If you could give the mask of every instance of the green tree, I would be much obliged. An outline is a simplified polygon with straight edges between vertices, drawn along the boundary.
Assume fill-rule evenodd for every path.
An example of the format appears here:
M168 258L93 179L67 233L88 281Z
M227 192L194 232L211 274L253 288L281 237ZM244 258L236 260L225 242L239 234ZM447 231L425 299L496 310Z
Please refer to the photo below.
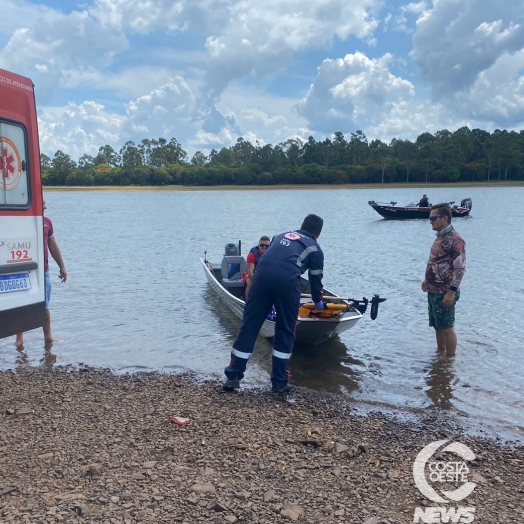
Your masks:
M269 185L273 183L273 177L271 173L267 172L261 172L257 177L257 183L261 185Z
M50 157L42 153L40 155L40 159L41 171L45 171L51 168L51 161Z
M351 139L348 145L348 148L350 156L353 160L353 164L359 164L365 161L367 157L368 149L368 141L365 135L362 130L357 130L356 133L351 133Z
M320 149L319 145L311 135L307 141L304 145L302 149L302 160L303 164L308 164L315 163L321 165L323 164L323 160L322 153Z
M495 142L497 147L499 158L500 159L499 164L504 172L504 180L507 180L508 174L511 170L521 159L520 141L518 133L514 132L509 133L508 131L504 130L499 133L496 136ZM499 167L499 181L501 178L501 170Z
M231 167L235 166L234 165L234 156L231 150L227 148L224 147L217 153L216 157L215 162L224 166Z
M133 174L136 168L142 165L142 156L137 146L132 141L128 141L123 146L120 151L120 155L122 159L122 166L125 172L129 174Z
M391 147L393 151L394 156L400 160L404 166L406 174L406 182L409 183L410 174L411 170L417 159L418 149L416 145L408 140L401 140L393 139L391 143Z
M236 144L232 147L231 151L232 151L234 160L233 161L236 166L251 166L254 162L256 151L253 145L249 141L243 140L245 139L241 137L237 139Z
M342 165L347 162L348 144L342 132L335 132L333 138L332 142L333 152L333 165Z
M489 183L491 177L491 173L495 158L498 154L497 146L496 142L493 137L490 136L487 140L484 141L483 148L484 155L486 159L487 163L487 179Z
M331 164L331 163L334 158L334 150L333 145L330 139L326 138L324 141L319 144L319 149L322 159L322 163L323 167L328 168Z
M278 148L273 148L270 143L262 147L258 147L256 151L256 166L258 171L272 172L280 166L285 157L285 156L282 150Z
M453 133L451 137L451 141L453 145L453 156L456 162L464 164L471 161L471 157L475 148L475 138L471 131L468 127L464 126Z
M175 163L182 164L187 162L187 153L183 150L181 146L175 138L171 138L171 139L168 145L169 155L169 159L171 164Z
M418 136L415 143L418 149L418 155L419 159L423 162L425 170L425 182L428 183L429 177L430 167L434 167L436 160L436 140L435 136L430 133L426 132Z
M205 154L200 151L196 151L191 160L191 165L198 166L203 166L206 164L207 158Z
M110 169L97 170L95 171L94 176L94 185L101 186L108 186L112 184L113 178L111 175L111 169L109 168Z
M87 154L83 154L79 159L78 165L82 170L86 171L90 169L94 168L95 165L94 160L92 156Z
M121 161L120 155L109 145L104 146L100 147L98 153L93 162L96 165L106 164L112 167L116 167L120 165Z
M64 153L59 149L55 154L55 155L51 163L51 167L48 171L48 183L51 185L65 185L67 177L77 168L76 162L71 159L70 156Z
M285 158L285 164L291 166L298 167L301 162L303 152L304 142L299 138L290 138L284 142L279 144Z
M148 139L143 139L139 145L138 144L138 149L141 156L141 164L145 166L150 166L150 157L153 146L152 140Z
M392 148L388 145L380 140L372 140L369 146L369 152L372 162L379 166L380 170L381 180L382 185L385 181L385 177L388 166L391 162L392 154Z
M140 166L134 169L133 176L133 184L144 186L150 184L151 169L146 166Z
M161 168L159 169L154 169L151 176L153 185L160 185L158 186L166 185L170 183L172 179L170 175L166 169Z

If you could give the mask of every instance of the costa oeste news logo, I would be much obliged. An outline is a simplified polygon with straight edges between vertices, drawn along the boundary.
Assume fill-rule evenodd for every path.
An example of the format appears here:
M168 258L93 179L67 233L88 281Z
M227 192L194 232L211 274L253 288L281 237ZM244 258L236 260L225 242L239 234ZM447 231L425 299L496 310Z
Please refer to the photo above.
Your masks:
M469 496L475 488L476 484L468 481L469 468L466 462L475 460L475 454L466 445L456 442L448 444L449 440L441 440L430 443L421 450L415 460L413 467L413 475L416 486L425 497L440 505L431 507L415 508L413 522L426 524L457 523L465 524L474 522L475 507L457 506L451 504L459 502ZM452 460L436 460L432 458L438 451L455 455ZM461 485L452 490L446 490L448 484Z

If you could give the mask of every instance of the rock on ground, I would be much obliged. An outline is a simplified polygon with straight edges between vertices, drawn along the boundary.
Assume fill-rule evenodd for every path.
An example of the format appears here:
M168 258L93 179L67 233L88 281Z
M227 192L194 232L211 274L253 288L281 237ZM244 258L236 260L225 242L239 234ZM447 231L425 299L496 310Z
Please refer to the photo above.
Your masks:
M85 369L77 373L59 369L52 371L0 372L0 523L43 523L94 522L103 524L126 523L278 523L294 521L315 524L361 523L400 524L412 522L415 508L435 505L420 494L413 481L412 468L417 453L430 442L449 438L468 445L478 457L469 466L478 486L462 504L476 508L474 523L524 522L524 448L504 446L496 441L469 437L444 417L408 423L380 413L357 417L349 404L337 398L300 391L293 394L293 402L265 391L244 391L239 394L221 394L218 382L197 383L191 375L144 374L115 376L104 370ZM190 418L188 427L169 422L173 416Z

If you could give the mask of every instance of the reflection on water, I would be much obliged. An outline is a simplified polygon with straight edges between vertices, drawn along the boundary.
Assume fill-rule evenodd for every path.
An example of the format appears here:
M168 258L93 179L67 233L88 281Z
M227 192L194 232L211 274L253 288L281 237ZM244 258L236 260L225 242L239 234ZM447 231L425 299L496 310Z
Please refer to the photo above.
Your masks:
M53 346L53 342L45 342L43 350L43 354L39 362L40 367L48 371L51 371L56 362L57 356L52 351ZM16 366L21 369L30 365L29 357L25 350L24 345L19 346L15 348L18 354L17 355L15 361Z
M453 407L452 398L453 400L453 382L454 378L453 365L453 358L448 358L444 355L437 354L432 362L430 367L426 372L425 378L427 386L426 393L436 408L450 411Z
M359 389L358 383L362 373L357 370L365 367L363 362L350 356L347 347L337 336L320 346L297 346L294 350L290 365L293 383L300 386L305 386L319 391L340 392L350 393Z
M17 367L23 367L28 365L29 361L28 355L27 354L24 349L24 345L19 345L21 346L16 347L18 354L15 361Z
M342 296L369 297L375 292L387 298L375 322L366 317L338 338L316 348L297 347L290 363L293 383L321 391L340 392L353 399L377 405L421 410L437 408L467 415L472 419L523 437L524 343L524 284L520 276L524 250L524 207L507 204L524 201L524 188L449 187L423 188L433 202L473 198L472 217L452 221L467 244L468 266L456 315L458 340L457 356L448 362L434 355L434 331L428 327L426 295L419 290L434 235L427 221L384 221L367 204L368 200L408 202L420 199L421 188L397 188L346 190L143 192L47 192L46 203L70 275L67 284L60 284L55 266L51 268L53 333L59 338L51 348L44 348L41 329L26 333L23 351L17 352L13 339L0 340L0 369L14 369L25 366L87 365L111 368L117 372L139 370L192 371L220 379L241 321L210 291L198 259L207 251L211 260L220 261L226 243L241 240L246 252L263 234L270 236L298 226L308 212L318 213L325 219L320 243L325 254L324 285ZM258 339L245 382L247 386L269 387L272 343ZM264 205L255 220L246 219L263 200Z

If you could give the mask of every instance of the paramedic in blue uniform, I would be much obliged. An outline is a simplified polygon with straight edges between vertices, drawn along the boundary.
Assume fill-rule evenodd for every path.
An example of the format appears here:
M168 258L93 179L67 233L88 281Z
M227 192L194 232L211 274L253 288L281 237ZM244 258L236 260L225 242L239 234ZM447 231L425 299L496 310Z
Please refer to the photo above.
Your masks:
M274 392L284 392L289 390L287 371L295 340L295 330L300 304L300 276L308 269L311 293L316 309L324 309L322 298L322 283L324 255L317 241L322 229L323 221L318 215L310 214L304 220L300 229L277 235L258 263L244 311L242 323L231 353L231 361L225 372L227 379L224 385L224 390L238 389L262 325L273 305L276 309L276 322L273 343L271 383Z

